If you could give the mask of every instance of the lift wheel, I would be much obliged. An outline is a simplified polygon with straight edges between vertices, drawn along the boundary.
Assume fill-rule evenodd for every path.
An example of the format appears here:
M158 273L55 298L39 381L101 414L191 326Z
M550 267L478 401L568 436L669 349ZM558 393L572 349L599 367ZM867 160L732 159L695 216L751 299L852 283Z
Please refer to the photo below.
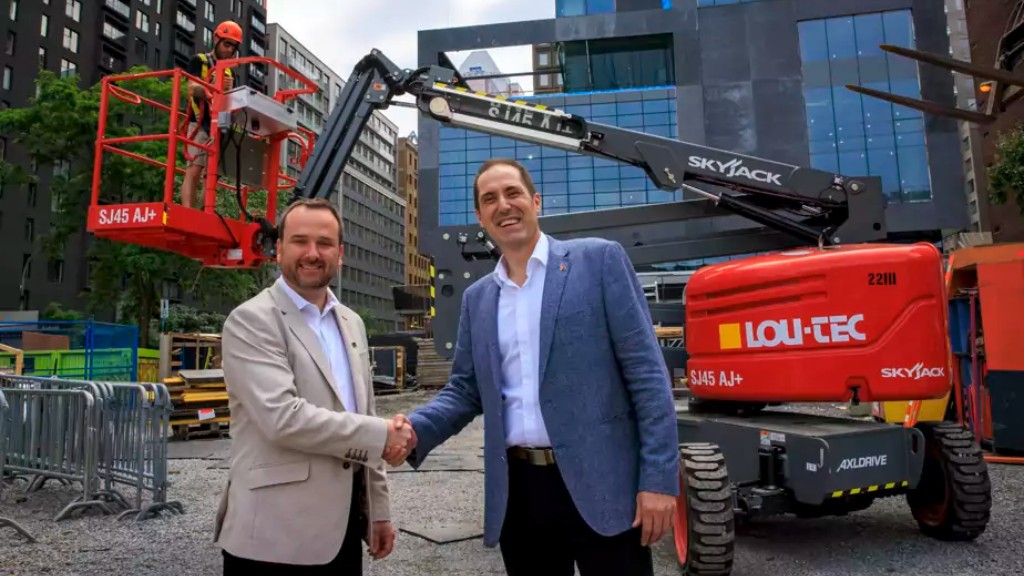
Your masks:
M984 532L990 517L991 503L991 483L983 454L972 432L954 422L921 422L917 426L925 436L925 459L919 485L907 494L907 501L922 532L927 536L946 541L972 541Z
M674 524L674 540L681 573L687 576L725 576L731 573L733 561L735 534L733 495L729 481L725 458L717 445L709 443L689 443L680 445L680 495L677 502Z

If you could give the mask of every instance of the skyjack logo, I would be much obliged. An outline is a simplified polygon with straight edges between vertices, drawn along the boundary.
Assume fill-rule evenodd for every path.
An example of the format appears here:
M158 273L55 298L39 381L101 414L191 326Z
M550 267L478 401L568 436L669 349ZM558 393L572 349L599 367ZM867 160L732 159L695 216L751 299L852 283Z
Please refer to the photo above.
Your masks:
M882 368L882 378L901 378L915 380L930 377L941 377L945 376L944 368L940 367L925 368L923 363L920 362L909 368Z
M765 170L751 169L743 165L743 161L737 158L733 158L727 162L723 162L704 158L697 156L689 156L689 164L691 167L718 173L730 177L740 177L763 183L770 183L781 187L780 175Z

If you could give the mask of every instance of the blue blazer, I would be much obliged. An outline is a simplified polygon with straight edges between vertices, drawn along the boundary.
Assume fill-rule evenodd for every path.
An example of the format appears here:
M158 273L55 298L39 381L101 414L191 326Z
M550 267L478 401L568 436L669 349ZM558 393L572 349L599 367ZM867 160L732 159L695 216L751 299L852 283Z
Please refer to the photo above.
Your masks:
M542 305L539 379L541 410L562 477L584 520L601 535L614 535L628 530L635 518L638 490L679 495L678 432L670 379L653 327L650 311L634 268L620 244L595 238L561 241L551 238ZM485 546L494 547L498 544L507 504L508 478L497 319L500 288L491 273L472 284L464 293L450 381L429 403L408 414L419 441L408 462L417 469L432 450L460 431L482 412L485 419Z

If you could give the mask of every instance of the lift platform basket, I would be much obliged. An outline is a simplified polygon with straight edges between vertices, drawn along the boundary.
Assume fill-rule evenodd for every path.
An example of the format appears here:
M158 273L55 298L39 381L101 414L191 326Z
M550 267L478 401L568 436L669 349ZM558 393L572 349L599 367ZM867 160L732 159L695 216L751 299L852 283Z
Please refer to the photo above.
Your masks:
M208 83L179 69L107 76L102 81L91 203L88 212L88 230L97 237L172 252L199 261L210 267L256 267L269 259L262 243L276 218L278 192L294 187L297 180L283 173L280 159L285 143L296 142L300 151L292 164L303 165L313 149L315 133L298 125L296 111L286 103L300 94L315 94L319 89L315 83L270 58L248 57L219 61ZM124 191L107 190L104 181L106 152L127 157L163 170L162 195L154 190L151 198L132 203L111 199ZM262 62L290 77L299 88L284 89L269 97L246 86L224 91L224 70ZM210 141L200 141L195 128L190 129L185 88L190 81L201 85L209 96ZM202 198L202 205L194 208L175 203L175 194L181 185L177 177L184 174L188 159L198 156L200 148L207 156L203 182L196 186L196 196ZM118 117L166 115L166 133L118 135L124 128L107 123ZM160 102L124 86L140 80L170 82L170 103ZM158 156L130 150L128 146L166 140L166 152ZM236 199L238 215L227 214L217 201L218 194L228 193ZM250 200L254 193L266 194L266 209L261 213L251 213Z

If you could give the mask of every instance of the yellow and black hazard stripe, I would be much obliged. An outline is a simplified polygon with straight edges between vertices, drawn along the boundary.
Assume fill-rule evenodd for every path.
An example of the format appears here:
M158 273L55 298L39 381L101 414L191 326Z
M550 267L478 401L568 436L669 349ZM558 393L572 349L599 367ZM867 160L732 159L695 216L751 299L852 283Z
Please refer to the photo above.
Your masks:
M512 99L503 95L493 95L483 91L475 91L462 87L456 87L435 81L434 88L445 91L456 92L467 95L475 96L484 99L500 101L501 102L534 109L541 111L558 115L569 116L569 114L561 110L541 104L533 103L520 99Z
M436 275L433 256L432 258L431 256L429 266L429 315L431 318L435 317L435 301L436 297L435 288L435 279Z
M830 494L830 498L840 498L846 496L852 496L862 494L868 494L880 492L884 493L909 487L909 482L904 480L899 482L892 482L876 485L845 490L835 491Z

